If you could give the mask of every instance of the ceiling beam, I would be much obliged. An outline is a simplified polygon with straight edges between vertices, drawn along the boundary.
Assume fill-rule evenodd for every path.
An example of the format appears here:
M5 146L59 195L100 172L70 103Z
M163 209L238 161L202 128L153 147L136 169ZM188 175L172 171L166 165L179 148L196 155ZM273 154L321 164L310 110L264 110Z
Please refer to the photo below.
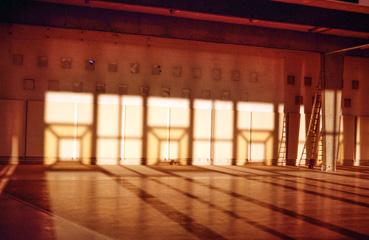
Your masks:
M336 10L350 12L369 14L369 6L352 3L339 1L329 0L306 0L302 1L300 0L273 0L271 1L278 2L292 4L301 5L320 8Z
M326 55L331 55L336 54L343 53L355 50L364 50L369 49L369 43L367 44L365 44L357 46L341 49L333 51L326 53Z
M277 21L272 21L252 18L231 16L211 13L199 12L171 8L152 6L132 4L117 2L113 2L97 0L38 0L36 1L44 2L79 6L123 11L141 13L182 18L215 22L219 22L244 25L269 28L288 30L306 32L310 32L347 37L347 36L356 38L369 39L369 32L363 32L344 29L336 28L330 28L319 26L304 24L293 23Z

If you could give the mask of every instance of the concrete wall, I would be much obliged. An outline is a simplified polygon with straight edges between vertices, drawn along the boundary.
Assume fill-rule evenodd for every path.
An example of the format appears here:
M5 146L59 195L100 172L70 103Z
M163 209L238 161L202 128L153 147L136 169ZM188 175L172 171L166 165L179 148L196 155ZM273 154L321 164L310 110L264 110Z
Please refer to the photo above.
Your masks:
M300 112L300 104L296 102L296 97L301 96L307 113L311 112L311 101L320 71L320 55L315 53L220 44L130 35L14 25L9 33L9 27L2 24L0 32L2 40L0 46L0 92L2 108L15 111L1 111L5 119L13 119L13 113L20 119L13 131L2 135L1 156L8 158L14 155L10 146L16 142L12 136L19 137L17 148L25 155L26 161L39 160L49 163L77 156L85 163L93 161L104 163L140 163L144 160L153 165L160 159L178 158L183 165L195 156L199 164L223 164L253 162L264 162L270 165L277 157L281 122L283 118L278 109L290 113L289 124L289 146L288 159L298 159L297 149L299 142ZM71 68L62 68L62 60L71 60ZM305 86L304 77L312 77L312 86ZM294 85L287 84L288 75L294 77ZM94 68L87 63L88 58L95 61ZM126 157L127 149L135 149ZM73 153L61 157L63 151ZM124 132L138 127L136 131ZM11 124L5 121L4 126Z
M343 101L351 101L351 106L343 106L342 110L343 118L343 138L345 142L344 147L344 164L351 165L353 164L358 165L369 165L368 146L368 132L369 102L369 63L368 59L353 57L346 57L344 63L344 80L343 93L342 95ZM358 81L358 89L353 88L352 83L353 80Z

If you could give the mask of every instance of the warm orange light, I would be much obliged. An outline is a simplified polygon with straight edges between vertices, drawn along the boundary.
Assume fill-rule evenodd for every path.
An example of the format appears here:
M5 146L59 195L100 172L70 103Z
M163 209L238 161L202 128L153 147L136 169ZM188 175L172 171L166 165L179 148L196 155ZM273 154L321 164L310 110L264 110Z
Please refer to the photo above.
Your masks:
M93 105L92 96L91 94L79 93L57 92L47 92L45 99L45 124L46 124L44 136L45 136L44 158L45 164L52 164L61 161L80 161L86 164L90 163L90 151L86 151L91 147L91 143L90 134L91 130Z
M240 102L237 104L238 118L238 124L237 128L238 132L238 141L237 164L241 165L247 162L251 163L254 162L262 162L266 161L268 165L273 158L273 142L274 120L275 115L273 105L268 103L244 102Z
M184 163L188 157L188 143L189 113L189 100L185 99L171 98L149 97L148 102L148 164L154 164L160 161L178 161Z

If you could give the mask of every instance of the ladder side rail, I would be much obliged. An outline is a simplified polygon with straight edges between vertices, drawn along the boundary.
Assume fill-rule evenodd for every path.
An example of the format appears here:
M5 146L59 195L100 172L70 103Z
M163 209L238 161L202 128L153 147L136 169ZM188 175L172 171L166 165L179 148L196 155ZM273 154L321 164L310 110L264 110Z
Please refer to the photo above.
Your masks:
M301 156L299 160L298 166L300 166L301 162L304 158L305 155L305 165L306 163L307 155L311 155L311 151L308 151L307 147L309 147L313 144L314 145L316 141L315 142L314 137L310 136L315 133L316 135L316 128L317 122L319 119L321 103L320 99L321 101L320 89L318 88L315 94L312 108L312 112L310 117L306 138ZM313 142L311 143L310 141L313 140Z

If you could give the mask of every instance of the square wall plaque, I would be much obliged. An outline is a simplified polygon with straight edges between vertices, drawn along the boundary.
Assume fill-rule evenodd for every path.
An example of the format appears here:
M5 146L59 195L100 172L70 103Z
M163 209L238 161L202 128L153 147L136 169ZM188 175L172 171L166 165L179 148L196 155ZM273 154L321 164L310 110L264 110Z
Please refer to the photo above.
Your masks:
M352 103L351 102L351 98L344 98L344 102L342 103L344 103L344 107L346 108L350 108Z
M48 67L48 58L45 56L38 56L37 59L37 64L39 68L44 68Z
M206 98L207 98L207 99L211 97L211 91L208 89L203 89L201 92L201 97Z
M71 69L72 67L72 58L64 57L62 58L61 59L61 68L64 69Z
M287 78L287 85L295 85L295 76L291 75L288 75Z
M110 72L114 73L118 71L118 64L116 63L109 63L108 66L108 72Z
M105 93L105 83L96 83L95 90L97 93Z
M140 70L140 66L139 63L130 63L130 73L133 74L138 74Z
M232 71L231 72L231 80L234 81L240 81L240 76L241 78L240 71L238 70L234 70Z
M178 78L182 76L182 67L180 66L174 66L172 70L172 74L173 76Z
M85 69L88 71L94 71L95 69L96 64L96 60L92 58L90 58L86 60L85 63Z
M128 90L128 86L124 84L119 84L118 87L118 93L122 95L125 94L127 94Z
M19 66L23 65L24 56L21 54L13 54L12 59L13 66L14 65Z
M145 86L143 86L140 88L140 92L142 96L148 96L149 94L149 87Z
M161 90L161 96L164 97L170 97L170 88L167 87L163 87Z
M307 86L311 86L312 84L312 77L304 77L304 85Z
M59 81L55 80L49 80L48 83L48 90L53 91L58 91L59 89Z
M212 76L213 80L218 81L222 80L221 79L221 69L219 68L214 68L212 71Z
M191 97L191 89L187 88L183 88L181 92L182 92L182 97L189 98Z
M33 91L35 88L35 80L33 79L23 79L23 88L24 90L28 90Z
M82 92L83 90L83 83L81 82L73 82L72 87L73 91L78 92Z
M257 72L251 72L250 75L250 82L251 82L255 83L259 81L259 77Z
M200 79L202 75L202 71L201 68L197 67L193 68L192 69L192 77L195 79Z
M298 95L299 96L295 96L295 103L296 105L300 105L303 104L303 97Z
M152 66L152 75L160 75L162 71L162 69L161 65L158 65L156 64Z
M351 83L352 89L356 90L359 89L359 81L357 80L352 80L352 85Z

